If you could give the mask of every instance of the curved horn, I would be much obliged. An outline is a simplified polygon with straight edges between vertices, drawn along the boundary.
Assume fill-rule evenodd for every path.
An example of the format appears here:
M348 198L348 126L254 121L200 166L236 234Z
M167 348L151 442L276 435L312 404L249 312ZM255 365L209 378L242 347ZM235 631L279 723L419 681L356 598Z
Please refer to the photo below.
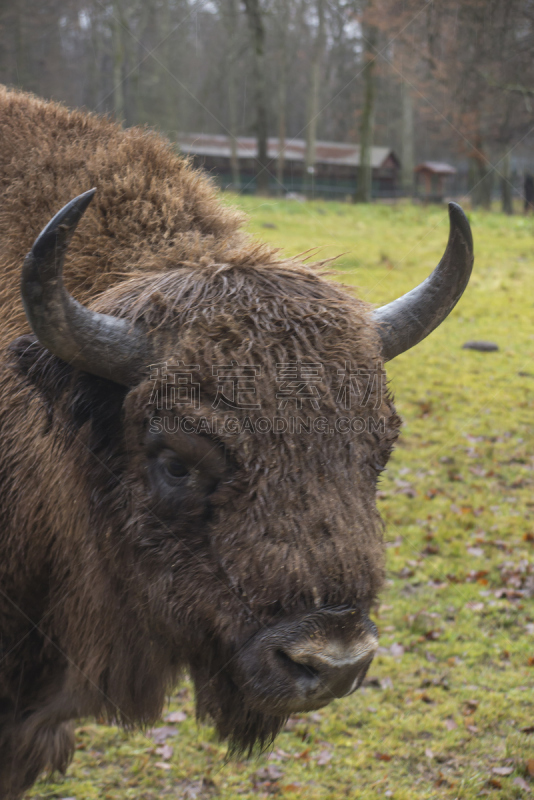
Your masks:
M150 361L146 339L129 321L91 311L75 300L64 287L62 273L65 254L77 226L97 190L93 189L76 197L59 211L38 236L24 262L21 280L21 293L26 316L40 343L56 356L81 370L127 386L133 385L140 379L143 369Z
M373 321L377 324L382 342L382 351L385 362L391 360L420 342L442 323L452 310L461 297L469 281L474 260L472 235L469 223L461 207L452 201L449 205L450 230L448 242L444 255L432 274L416 288L399 298L375 311L372 316Z

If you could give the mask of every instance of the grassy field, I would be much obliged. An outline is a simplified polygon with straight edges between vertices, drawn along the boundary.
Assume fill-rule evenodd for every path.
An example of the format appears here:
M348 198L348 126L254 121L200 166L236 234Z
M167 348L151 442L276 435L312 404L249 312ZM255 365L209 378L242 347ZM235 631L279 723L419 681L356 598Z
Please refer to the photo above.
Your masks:
M211 729L196 725L191 687L185 683L170 700L171 720L162 721L155 732L131 735L89 722L78 729L76 757L63 780L38 783L31 798L121 799L192 798L254 798L272 796L327 800L342 798L421 800L432 798L529 798L534 785L534 219L473 212L471 219L475 242L475 271L466 295L446 323L426 341L388 365L388 373L405 429L381 484L379 505L388 530L388 582L375 617L382 644L363 690L316 713L291 719L269 755L246 762L228 762ZM251 216L250 230L293 255L317 245L319 258L343 254L337 263L339 278L372 303L381 304L405 292L427 276L443 252L449 229L445 207L371 206L234 198ZM499 344L499 352L483 353L461 349L468 339L488 339Z

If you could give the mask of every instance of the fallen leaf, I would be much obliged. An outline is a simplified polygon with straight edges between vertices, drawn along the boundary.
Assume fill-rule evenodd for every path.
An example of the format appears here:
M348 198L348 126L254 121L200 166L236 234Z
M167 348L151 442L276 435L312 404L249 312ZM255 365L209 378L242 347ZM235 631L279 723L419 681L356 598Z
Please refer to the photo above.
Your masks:
M148 736L153 739L156 744L162 744L169 738L176 736L178 731L175 727L167 726L163 726L161 727L152 729L148 731Z
M501 789L502 787L502 782L495 778L490 778L488 782L493 788Z
M164 761L169 761L172 756L173 752L173 748L170 744L166 744L162 746L157 748L156 751L157 755L161 756Z
M501 776L507 776L511 774L514 770L514 766L505 766L503 767L493 767L492 769L492 773Z
M381 752L375 752L375 758L378 760L388 762L392 760L392 756L389 754Z
M531 777L534 777L534 758L530 758L532 759L528 759L526 763L526 767L528 772Z
M165 718L165 721L173 723L181 723L187 719L187 714L182 711L177 711L169 713Z
M274 765L270 765L259 770L255 774L256 778L261 781L276 781L283 777L284 773L279 768Z
M477 726L475 725L466 725L466 728L470 733L475 734L479 732L479 730Z
M332 754L326 750L322 750L318 755L316 762L318 766L323 766L327 764L332 759Z
M479 701L475 699L470 699L465 701L464 708L462 713L466 716L470 715L476 711L479 705Z
M163 762L155 762L155 766L161 769L168 770L172 769L171 768L171 765L167 763Z
M287 759L291 758L291 755L280 748L278 748L273 752L272 752L267 756L268 760L281 761L287 760Z
M517 777L513 780L513 784L530 793L531 792L531 788L527 782L521 777Z
M446 718L444 722L445 726L447 730L451 731L458 727L457 724L454 719L450 718Z
M390 652L393 657L399 657L399 658L403 656L405 651L403 645L402 645L398 643L394 643L389 647Z
M484 551L482 548L476 547L468 547L466 552L475 557L483 557L484 555Z
M423 702L427 704L434 704L435 701L426 693L422 693L419 697L419 699Z
M530 725L532 726L527 726L520 729L520 731L526 734L530 734L534 733L534 725Z
M467 602L465 607L470 610L477 612L483 611L485 607L483 602L469 601L471 602Z
M432 750L430 748L426 748L428 749L425 749L425 755L427 758L432 759L434 758L434 754Z
M490 573L486 570L471 570L466 577L466 582L482 582L486 577Z

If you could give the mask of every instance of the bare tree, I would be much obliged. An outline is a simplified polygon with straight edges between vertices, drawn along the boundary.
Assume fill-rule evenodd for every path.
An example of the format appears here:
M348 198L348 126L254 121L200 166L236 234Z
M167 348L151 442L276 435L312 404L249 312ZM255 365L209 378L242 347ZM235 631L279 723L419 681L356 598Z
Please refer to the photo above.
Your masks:
M372 8L372 0L368 0L362 19L363 59L364 63L362 74L364 89L364 101L361 115L360 132L360 163L358 175L358 184L355 198L357 202L370 202L372 198L372 154L376 88L375 83L375 73L378 33L376 26L370 19Z
M256 114L257 157L258 169L256 180L257 191L261 194L268 194L269 186L268 139L268 117L266 87L265 34L264 13L259 0L244 0L251 37L253 52L253 72Z
M403 192L407 197L413 195L414 178L414 125L413 102L410 88L404 79L401 83L402 120L401 131L402 129L401 150L401 184Z
M319 113L319 100L326 39L325 10L325 0L315 0L314 7L317 16L316 31L312 52L307 109L305 168L305 181L306 191L309 193L313 186L313 180L316 158L316 150L317 128Z
M287 125L287 100L288 78L288 30L290 21L292 0L278 0L275 16L278 22L277 33L279 50L278 67L278 139L279 147L277 161L277 192L282 195L284 191L284 180Z
M219 5L226 33L226 44L225 61L227 82L228 110L231 156L232 188L236 191L240 191L240 174L237 141L238 126L237 113L237 76L239 49L239 13L238 0L220 0Z
M123 121L125 114L124 82L125 46L125 37L126 21L123 6L124 0L113 0L112 13L112 32L113 54L113 90L114 112L115 118L119 121Z

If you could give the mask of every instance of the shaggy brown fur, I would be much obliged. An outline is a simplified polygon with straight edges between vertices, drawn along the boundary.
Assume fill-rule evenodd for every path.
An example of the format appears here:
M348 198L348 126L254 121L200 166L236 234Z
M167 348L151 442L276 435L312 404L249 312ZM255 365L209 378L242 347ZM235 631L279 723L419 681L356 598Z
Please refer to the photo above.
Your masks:
M348 412L337 404L338 374L346 363L372 370L381 363L378 339L370 323L368 307L300 262L280 260L276 251L245 236L238 213L222 206L209 180L196 171L156 134L137 129L125 131L110 121L0 88L0 230L1 302L0 435L0 797L16 800L44 769L65 769L73 751L71 720L82 715L103 714L130 727L157 719L167 690L185 668L195 680L199 716L209 716L235 749L268 743L283 723L283 713L268 715L250 706L232 670L237 651L261 627L322 606L370 609L383 575L381 522L375 507L375 481L393 446L400 422L387 395L380 406L375 388L365 404ZM157 360L199 365L202 405L192 416L254 418L290 415L293 409L277 410L276 364L300 360L324 364L321 412L303 411L301 416L358 416L375 421L377 430L356 435L225 433L211 440L217 449L219 480L207 499L201 487L167 494L151 479L154 459L147 447L147 432L154 409L149 402L153 386L150 377L130 390L72 369L44 350L31 334L21 306L19 284L22 261L38 232L65 202L94 185L98 192L70 246L65 269L65 283L77 299L94 309L143 322L158 345ZM212 367L232 362L262 366L256 389L262 411L211 409L216 390ZM165 447L179 451L181 444L169 433Z

